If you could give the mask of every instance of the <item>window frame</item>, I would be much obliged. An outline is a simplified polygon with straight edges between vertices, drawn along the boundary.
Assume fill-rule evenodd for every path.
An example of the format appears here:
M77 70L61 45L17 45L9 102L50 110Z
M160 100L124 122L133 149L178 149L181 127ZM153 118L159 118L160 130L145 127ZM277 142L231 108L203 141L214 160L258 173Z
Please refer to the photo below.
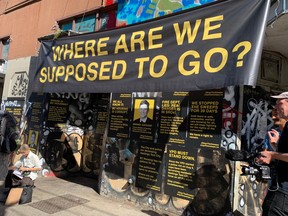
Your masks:
M95 21L94 32L101 30L101 25L102 21L101 17L103 17L103 14L107 13L114 10L117 15L118 2L108 6L102 7L98 7L85 12L83 11L76 14L71 15L71 16L55 20L58 23L59 29L65 24L72 22L72 31L75 31L76 27L76 20L80 18L82 19L86 16L90 16L94 14L95 14ZM112 28L116 28L116 19L115 22L115 26ZM78 32L81 33L89 33L87 32Z
M0 37L0 59L6 60L7 62L9 53L9 48L11 40L10 36L3 36L5 37ZM7 54L6 58L4 58L5 56L3 54L5 46L5 42L8 42L9 46L8 44L8 50L6 56Z

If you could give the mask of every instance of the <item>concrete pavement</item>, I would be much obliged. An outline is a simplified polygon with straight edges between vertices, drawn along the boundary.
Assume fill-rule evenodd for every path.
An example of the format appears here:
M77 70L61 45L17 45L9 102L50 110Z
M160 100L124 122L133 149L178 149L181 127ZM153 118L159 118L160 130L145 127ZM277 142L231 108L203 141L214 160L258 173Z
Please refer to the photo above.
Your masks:
M0 182L0 193L1 191L0 200L0 216L43 216L47 215L68 216L137 216L153 216L168 215L166 214L160 214L147 208L139 206L135 206L134 204L124 200L118 200L101 196L97 192L97 179L93 179L81 176L76 176L65 179L54 177L40 177L35 181L36 188L34 188L32 202L26 204L10 206L8 207L3 204L4 199L3 192L7 189L4 189L3 183Z

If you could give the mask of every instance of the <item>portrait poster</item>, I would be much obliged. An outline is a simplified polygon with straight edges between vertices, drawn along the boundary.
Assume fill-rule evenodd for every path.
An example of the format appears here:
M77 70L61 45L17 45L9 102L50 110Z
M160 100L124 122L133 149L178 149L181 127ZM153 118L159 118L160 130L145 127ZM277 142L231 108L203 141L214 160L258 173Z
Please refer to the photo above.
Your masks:
M200 148L219 149L220 147L222 136L221 137L222 121L222 109L224 93L224 89L218 89L216 90L210 90L190 92L189 104L188 131L188 138L187 140L190 146L192 144L194 148Z
M131 138L136 140L140 140L153 141L155 136L156 122L156 112L155 108L156 100L155 98L134 98L133 103L133 119L131 131Z
M28 144L30 148L33 152L36 152L37 150L38 142L39 132L34 130L29 130L28 139Z
M187 118L188 102L189 96L189 92L172 92L168 93L163 93L161 103L158 132L158 143L172 143L177 144L184 145L186 140L187 126L187 121L184 120Z
M109 125L108 132L108 137L125 138L125 139L129 138L129 131L130 126L131 112L132 94L130 93L122 93L124 94L113 93L112 95L110 113Z

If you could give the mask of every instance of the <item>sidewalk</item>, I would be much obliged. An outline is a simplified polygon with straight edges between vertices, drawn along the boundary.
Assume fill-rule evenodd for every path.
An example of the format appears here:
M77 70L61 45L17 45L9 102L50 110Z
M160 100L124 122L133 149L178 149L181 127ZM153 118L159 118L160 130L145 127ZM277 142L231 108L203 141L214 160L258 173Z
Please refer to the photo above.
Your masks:
M44 216L48 215L67 216L139 216L161 216L157 212L147 209L142 209L134 204L124 200L118 200L101 196L96 192L97 184L97 180L80 176L76 177L70 177L66 180L55 177L41 177L36 180L36 188L34 188L32 202L27 204L10 206L10 207L5 206L2 202L0 204L0 215L11 216ZM3 193L5 190L0 181L0 202L3 201Z

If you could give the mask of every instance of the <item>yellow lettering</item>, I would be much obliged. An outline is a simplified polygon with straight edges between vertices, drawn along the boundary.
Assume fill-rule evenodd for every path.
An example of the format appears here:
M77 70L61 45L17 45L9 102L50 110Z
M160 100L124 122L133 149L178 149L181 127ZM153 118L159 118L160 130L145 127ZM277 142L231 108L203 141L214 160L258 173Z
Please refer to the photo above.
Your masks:
M74 73L74 66L72 65L67 65L66 69L66 73L64 81L67 82L69 78L70 75L71 77Z
M228 58L228 51L226 49L222 48L214 48L210 50L209 50L206 55L204 61L204 68L205 68L207 72L213 73L218 72L226 65ZM216 54L214 53L220 53L222 56L222 60L220 64L216 67L214 68L210 66L210 62L212 55Z
M139 44L140 50L142 50L140 51L145 50L144 40L145 34L145 32L143 31L136 31L138 32L133 32L131 38L131 52L134 52L135 50L135 44Z
M181 33L180 30L178 22L173 24L176 37L177 43L178 45L182 45L184 41L185 35L187 35L188 39L188 43L193 43L195 39L201 23L201 20L197 19L199 20L196 20L195 25L193 29L193 31L191 31L191 26L189 21L184 22L183 28Z
M136 63L139 62L139 66L138 69L139 73L138 74L138 78L142 78L144 70L144 62L150 61L148 60L151 58L147 57L143 57L145 58L136 58L135 61Z
M94 49L96 42L95 40L88 40L87 42L86 40L85 47L85 57L88 57L89 56L89 50L91 54L90 54L91 56L95 56L95 49Z
M211 25L212 22L221 21L223 20L223 15L219 15L221 16L209 17L211 18L206 18L204 22L204 27L203 40L213 39L220 38L222 37L222 33L217 32L219 33L210 34L210 31L217 29L221 27L221 24Z
M126 42L126 35L124 34L123 33L117 41L115 46L115 50L114 53L117 54L120 52L118 51L122 49L124 52L127 52L125 53L129 52Z
M148 49L151 49L162 48L162 43L156 44L154 44L155 39L156 40L158 40L162 39L162 33L153 35L155 33L153 32L161 31L163 28L163 26L161 26L159 27L150 29L148 33Z
M110 76L109 75L105 76L104 73L110 72L110 68L108 67L106 69L106 66L109 66L112 64L112 61L108 61L106 62L102 62L102 65L101 63L100 69L99 80L110 80Z
M48 70L48 82L53 82L54 81L54 77L55 71L57 68L58 67L52 67L52 71L50 67L49 69L51 70ZM52 73L49 73L50 72Z
M88 67L88 72L89 74L87 74L87 78L89 81L93 81L97 79L97 75L98 73L96 69L97 67L98 69L98 64L95 62L93 62L89 64ZM92 75L89 75L90 73Z
M53 61L58 61L56 60L60 61L61 60L61 56L63 52L64 48L63 44L62 46L52 47L53 53Z
M58 82L58 78L62 76L64 76L65 72L65 67L63 66L58 66L58 67L55 77L55 82Z
M80 42L76 42L75 45L75 51L74 58L83 58L84 56L84 54L83 53L81 54L80 55L81 51L83 52L83 46L82 46L84 43L84 41L78 41Z
M63 57L64 60L66 60L67 56L67 54L68 56L69 54L68 59L72 59L73 55L73 42L72 44L71 42L70 47L69 44L65 44L64 47L65 47ZM68 49L68 45L69 47Z
M84 63L81 63L77 65L75 69L75 79L78 81L83 81L85 79L86 71L86 67ZM80 71L82 68L82 78L80 75Z
M123 60L119 60L115 61L112 74L112 79L114 80L118 79L118 80L123 78L124 75L126 71L127 67L127 65L125 61ZM122 69L121 73L117 75L117 73L116 75L117 71L118 65L122 65Z
M184 63L186 59L186 57L191 56L192 56L199 59L200 58L200 54L197 51L191 50L182 54L179 59L178 64L178 68L179 72L185 76L187 76L193 74L198 74L200 69L200 62L198 61L190 61L189 64L190 67L194 67L193 68L192 70L186 70L184 67Z
M165 73L167 69L168 61L167 57L163 55L159 55L159 56L154 57L151 62L150 67L150 73L151 77L156 78L162 77ZM154 69L155 67L156 61L157 61L160 60L162 61L162 66L161 70L157 73L157 71L156 73Z
M47 74L46 76L47 70L45 67L41 69L40 72L40 76L39 80L41 83L45 83L47 79Z
M108 55L108 51L106 49L105 51L100 49L102 48L106 48L107 46L107 42L105 42L109 40L109 37L104 37L106 38L100 38L98 42L97 50L98 56L101 56Z

